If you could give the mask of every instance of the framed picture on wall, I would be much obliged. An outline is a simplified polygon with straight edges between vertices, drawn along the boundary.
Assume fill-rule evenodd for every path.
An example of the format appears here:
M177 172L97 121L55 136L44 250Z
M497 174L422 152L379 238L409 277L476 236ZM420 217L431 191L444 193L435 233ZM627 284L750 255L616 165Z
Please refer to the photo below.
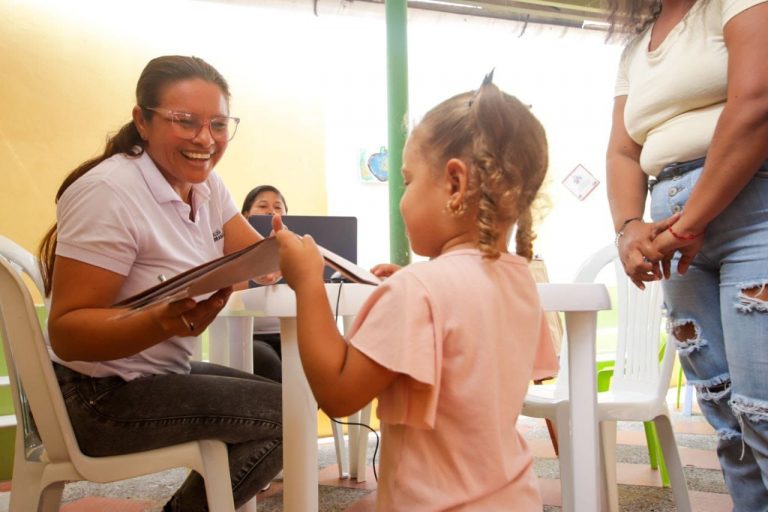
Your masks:
M381 146L374 150L361 149L359 162L360 172L360 178L362 182L366 182L383 183L388 181L389 167L388 149L384 146Z
M578 164L563 180L562 183L578 200L582 201L597 187L600 182L582 165Z

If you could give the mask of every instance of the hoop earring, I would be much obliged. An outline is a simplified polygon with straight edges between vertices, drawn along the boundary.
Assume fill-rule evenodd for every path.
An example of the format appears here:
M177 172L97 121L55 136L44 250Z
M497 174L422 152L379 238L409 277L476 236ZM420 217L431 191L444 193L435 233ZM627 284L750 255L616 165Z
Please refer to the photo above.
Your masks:
M460 217L466 213L466 204L463 200L456 204L450 199L446 202L446 210L454 217Z

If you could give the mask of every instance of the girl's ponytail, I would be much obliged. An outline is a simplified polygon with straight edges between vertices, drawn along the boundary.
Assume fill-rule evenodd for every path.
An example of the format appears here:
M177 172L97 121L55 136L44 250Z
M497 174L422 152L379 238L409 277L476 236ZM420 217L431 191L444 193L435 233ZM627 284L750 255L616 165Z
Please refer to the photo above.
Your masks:
M489 73L478 90L457 95L436 106L425 115L421 123L426 133L426 145L430 150L436 168L440 168L451 158L461 158L471 169L470 184L466 199L477 208L477 222L479 234L478 247L488 259L496 259L500 256L499 239L513 226L517 225L518 254L531 260L534 236L532 205L543 182L548 165L548 151L545 131L528 106L502 91L492 83L493 73Z
M478 222L480 234L479 248L490 258L499 257L498 239L501 234L500 227L514 224L516 228L516 253L530 260L533 256L533 242L536 236L533 230L533 215L532 206L542 184L548 164L546 137L542 126L530 111L530 107L503 92L490 82L491 72L476 93L472 107L476 132L473 148L474 162L480 195L478 205Z

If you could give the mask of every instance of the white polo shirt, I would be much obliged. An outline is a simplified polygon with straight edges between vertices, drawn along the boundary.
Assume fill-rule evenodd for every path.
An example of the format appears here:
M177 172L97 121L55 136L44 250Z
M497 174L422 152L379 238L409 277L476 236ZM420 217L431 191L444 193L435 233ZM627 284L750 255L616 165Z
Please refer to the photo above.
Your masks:
M204 183L193 185L192 201L195 209L194 221L190 220L190 208L171 187L148 155L144 153L135 159L121 153L105 160L71 185L61 197L57 207L58 233L56 254L100 267L125 276L125 281L115 300L119 301L158 283L161 276L169 278L202 263L223 255L223 225L240 212L217 174L212 173ZM150 374L189 373L194 337L173 337L130 357L104 362L63 362L50 350L53 360L84 374L100 377L117 375L127 380Z

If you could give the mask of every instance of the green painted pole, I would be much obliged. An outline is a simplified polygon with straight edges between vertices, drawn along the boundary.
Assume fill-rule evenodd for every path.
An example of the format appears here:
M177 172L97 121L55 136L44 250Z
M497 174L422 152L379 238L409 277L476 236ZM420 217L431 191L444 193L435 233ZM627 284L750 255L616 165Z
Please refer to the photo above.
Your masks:
M408 91L407 34L407 0L385 0L387 40L387 75L388 97L388 167L389 216L390 262L403 266L410 263L410 250L403 221L399 209L399 203L403 193L403 185L401 173L403 148L406 138L405 117L408 110Z

